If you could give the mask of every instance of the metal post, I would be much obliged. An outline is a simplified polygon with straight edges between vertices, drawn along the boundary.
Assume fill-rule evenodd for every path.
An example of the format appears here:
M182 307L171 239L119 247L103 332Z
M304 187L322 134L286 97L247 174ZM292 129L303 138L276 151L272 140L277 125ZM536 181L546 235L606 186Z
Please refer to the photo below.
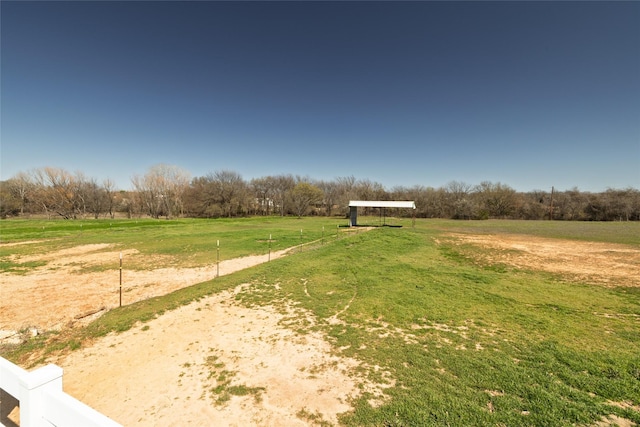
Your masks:
M120 262L119 269L119 274L120 278L119 283L120 283L119 290L119 307L123 306L122 305L122 270L123 256L121 251L120 253L120 255L119 260L120 258L119 264Z

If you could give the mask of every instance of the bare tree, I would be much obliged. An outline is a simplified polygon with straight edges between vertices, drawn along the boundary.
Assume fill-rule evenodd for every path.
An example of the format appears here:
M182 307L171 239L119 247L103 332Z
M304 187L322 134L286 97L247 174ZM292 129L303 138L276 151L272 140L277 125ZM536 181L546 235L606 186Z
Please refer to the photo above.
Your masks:
M356 182L354 189L357 199L362 200L384 200L388 197L386 192L382 184L365 179L366 180L360 180ZM372 213L374 208L363 208L364 215L368 215Z
M258 210L262 215L269 215L271 206L273 205L272 195L274 191L274 181L272 177L265 177L263 178L251 179L250 186L257 200Z
M86 210L93 215L94 219L98 219L100 215L106 212L110 207L110 199L109 195L103 186L100 186L97 182L95 178L91 178L83 183L83 189L86 205Z
M247 191L247 186L241 175L237 172L226 170L221 170L215 172L209 176L210 180L213 185L213 197L220 206L223 212L226 216L231 217L239 212L242 208L246 199Z
M281 175L273 177L274 188L273 195L275 207L279 208L280 213L281 217L285 215L287 202L290 197L290 193L296 185L294 179L292 175Z
M113 219L115 215L114 209L115 201L115 185L112 180L107 178L103 182L103 187L106 199L107 205L107 211L111 219Z
M19 198L11 187L13 187L15 183L14 184L11 179L6 181L0 181L0 218L4 219L10 216L14 216L23 213L22 205Z
M356 181L354 190L358 198L362 200L382 200L386 198L386 192L383 185L377 182L371 181L367 179Z
M197 217L210 217L212 214L210 207L213 202L207 196L209 192L210 180L208 177L195 177L192 181L185 193L184 199L185 211L187 215Z
M52 212L66 219L75 218L76 212L76 181L72 174L62 169L50 167L45 167L34 172L34 181L36 185L36 196L45 213L50 217Z
M160 164L150 168L145 175L132 177L133 191L115 192L113 181L105 180L102 185L80 172L72 174L60 168L46 167L25 173L21 172L7 181L0 182L0 217L15 216L42 212L50 218L55 215L66 219L91 214L96 218L107 212L113 219L115 211L126 212L128 216L146 213L153 217L165 216L169 218L186 214L197 217L232 216L247 213L269 215L275 212L283 216L289 214L303 215L308 213L310 206L321 203L326 215L331 215L338 210L346 212L349 200L363 199L376 200L404 199L416 201L416 216L468 219L496 218L539 219L551 217L557 220L619 221L640 221L640 191L634 188L612 189L599 193L582 192L577 189L553 192L553 204L549 192L537 190L523 194L504 184L485 181L476 186L454 180L439 188L417 186L409 188L397 187L388 192L380 183L368 180L356 180L353 176L339 177L332 181L316 181L308 177L281 175L252 179L249 186L236 172L222 170L190 181L188 172L174 166ZM321 202L314 198L321 193Z
M474 204L470 197L472 190L472 185L458 181L451 181L444 186L444 199L442 205L443 210L442 215L449 217L463 219L468 219L474 217Z
M149 215L155 218L162 216L169 218L181 215L183 211L183 195L189 183L190 178L189 173L176 166L163 164L159 164L151 167L144 177L136 176L132 177L132 183L137 193L141 206L147 211Z
M334 207L338 202L340 195L340 187L336 181L319 181L316 185L323 193L323 204L326 216L331 216Z
M20 215L24 215L25 208L29 202L32 195L35 189L35 185L31 176L24 172L20 172L6 182L7 190L20 202Z
M497 183L492 183L488 181L484 181L476 187L476 191L487 216L497 218L506 218L515 210L515 190L505 184Z

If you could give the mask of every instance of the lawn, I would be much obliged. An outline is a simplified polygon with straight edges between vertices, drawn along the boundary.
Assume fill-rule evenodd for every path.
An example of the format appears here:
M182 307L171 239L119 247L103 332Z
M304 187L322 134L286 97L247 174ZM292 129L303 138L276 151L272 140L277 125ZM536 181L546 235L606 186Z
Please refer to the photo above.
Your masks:
M390 369L397 382L388 392L391 400L378 408L370 407L365 395L355 403L355 411L342 417L346 425L562 425L589 424L610 413L640 422L640 300L638 289L599 287L557 280L552 275L479 266L462 256L456 256L455 248L435 244L433 240L447 225L423 222L415 229L379 229L299 257L281 260L263 279L256 278L256 286L264 283L264 291L244 297L260 305L283 296L293 299L325 321L325 329L342 353ZM509 229L524 234L531 230L527 222L520 228L510 223ZM282 295L269 295L275 282L279 283ZM336 326L327 320L337 313L343 322ZM300 285L300 277L306 280L306 294ZM477 224L465 230L477 233ZM611 241L619 241L621 236L611 236ZM494 233L498 224L491 224Z
M511 234L624 244L633 249L640 247L640 223L562 223L558 222L417 220L414 228L410 220L395 220L402 228L383 227L365 232L336 235L336 228L346 221L316 218L303 220L264 218L237 220L119 223L108 226L90 223L81 230L63 224L57 227L39 224L2 229L2 241L37 240L63 245L107 242L171 256L190 266L211 255L214 241L220 238L230 257L264 251L269 233L279 248L299 244L301 228L304 241L322 241L325 226L324 242L272 262L111 311L80 331L27 345L21 350L5 351L5 356L18 361L28 351L40 351L47 346L75 348L91 338L131 327L136 321L149 321L161 313L204 296L248 282L253 286L237 296L239 303L255 306L293 303L313 314L316 321L312 326L302 318L289 324L299 332L322 331L338 354L355 358L380 369L369 374L382 382L393 378L393 386L385 390L386 398L380 405L371 405L366 392L352 402L353 410L340 416L341 424L355 426L498 425L591 425L612 414L640 424L640 287L597 286L542 272L478 263L476 259L443 237L446 233ZM3 255L21 246L3 249Z
M335 238L340 226L347 224L347 219L318 217L314 218L300 218L259 217L248 219L209 219L159 220L149 219L127 220L82 220L76 221L54 220L12 220L0 222L0 240L4 245L0 245L0 262L5 262L3 270L10 267L9 255L27 255L91 244L110 244L121 250L134 249L143 256L148 255L145 263L127 265L128 268L150 268L149 259L156 254L171 258L172 265L191 267L203 265L217 258L217 249L220 248L220 260L230 259L243 256L268 253L269 249L275 251L318 240Z

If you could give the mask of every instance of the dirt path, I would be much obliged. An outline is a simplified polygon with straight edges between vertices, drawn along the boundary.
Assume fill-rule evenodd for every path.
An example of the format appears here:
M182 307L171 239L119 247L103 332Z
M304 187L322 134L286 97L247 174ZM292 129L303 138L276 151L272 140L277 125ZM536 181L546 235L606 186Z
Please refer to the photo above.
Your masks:
M281 426L332 425L337 423L337 414L351 410L350 400L366 390L380 396L383 385L372 385L354 372L368 369L356 360L337 356L328 342L318 333L298 334L282 324L300 317L307 325L315 322L311 315L289 306L246 308L235 301L235 294L252 291L249 286L241 286L232 291L225 291L179 308L121 334L111 334L82 349L49 361L63 367L65 391L124 425ZM63 327L79 313L117 305L113 271L78 274L77 269L100 264L101 260L118 258L118 252L109 252L109 245L86 245L37 256L21 258L20 262L47 261L46 265L25 277L2 273L3 295L11 296L0 301L1 329L36 325L40 328ZM215 278L216 265L200 268L165 268L146 271L127 271L124 297L128 303ZM220 262L220 275L228 274L267 261L269 254ZM283 256L288 250L270 254L271 260ZM10 419L19 417L17 408Z
M273 307L254 309L242 307L235 302L234 293L245 291L240 287L233 291L226 291L180 308L124 333L109 335L88 348L74 352L55 362L65 370L64 383L65 391L126 426L147 425L240 426L303 426L337 423L337 414L350 410L350 399L362 392L357 385L365 382L354 374L360 362L334 355L329 343L316 333L301 335L279 324L287 314L306 315L289 307L285 314ZM368 389L375 391L376 387L369 384Z
M368 370L358 360L338 357L320 333L298 334L282 324L294 317L302 317L307 325L315 321L310 315L292 307L275 307L245 308L235 301L236 293L252 291L247 285L225 291L177 309L120 334L111 334L78 351L47 361L63 367L65 391L124 425L282 426L332 425L337 423L337 414L351 410L350 400L366 390L380 397L385 386L370 384L357 373ZM66 326L77 314L105 306L109 308L117 305L113 271L77 274L78 268L101 264L101 260L117 258L118 252L109 252L109 245L87 245L23 259L21 261L47 261L46 265L23 277L2 272L1 329L35 326L45 329ZM200 268L165 268L146 271L127 271L124 297L128 303L215 278L216 265ZM269 254L220 262L220 275L228 274L267 261ZM288 249L269 255L273 260L284 255ZM18 408L6 420L18 419Z
M103 308L107 310L119 306L119 271L115 270L78 274L78 269L102 265L105 260L119 259L119 251L109 251L109 244L93 244L80 246L50 253L20 258L19 262L47 261L46 265L36 268L33 272L26 275L17 275L4 272L0 274L1 291L0 306L0 331L17 331L27 327L34 327L41 330L59 329L74 321L76 317ZM178 289L215 278L217 273L216 264L198 268L165 268L142 271L123 271L123 305L152 297L166 294ZM269 254L244 257L221 261L219 267L219 275L225 275L268 261ZM291 248L272 253L269 258L274 259L284 256ZM135 256L136 251L126 251L124 257Z

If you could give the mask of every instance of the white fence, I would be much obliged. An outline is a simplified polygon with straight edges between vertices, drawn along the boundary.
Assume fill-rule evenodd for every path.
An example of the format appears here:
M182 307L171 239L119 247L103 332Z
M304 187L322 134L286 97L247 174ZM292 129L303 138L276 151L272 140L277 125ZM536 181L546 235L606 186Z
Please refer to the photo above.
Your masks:
M20 414L19 427L49 427L54 426L61 427L68 426L99 427L117 427L121 425L62 391L62 380L63 370L58 366L51 364L30 372L0 357L0 389L12 396L19 402ZM7 413L2 413L0 419L0 427L6 420ZM6 412L6 402L1 402Z

